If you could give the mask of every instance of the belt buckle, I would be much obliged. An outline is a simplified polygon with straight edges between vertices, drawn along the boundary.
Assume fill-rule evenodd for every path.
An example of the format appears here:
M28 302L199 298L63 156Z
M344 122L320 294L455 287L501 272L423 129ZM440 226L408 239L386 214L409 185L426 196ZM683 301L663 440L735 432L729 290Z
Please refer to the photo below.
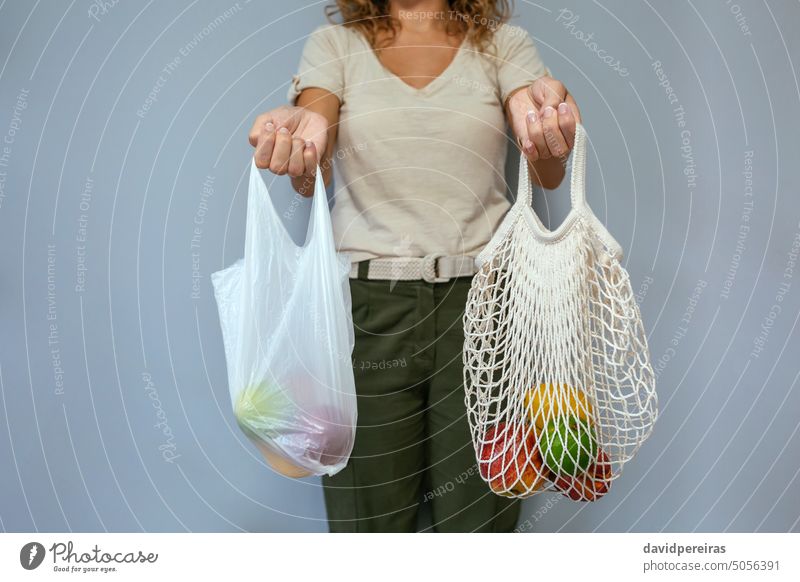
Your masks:
M442 283L450 281L449 277L438 277L438 259L445 255L433 253L435 254L430 254L423 257L422 268L422 279L429 283Z

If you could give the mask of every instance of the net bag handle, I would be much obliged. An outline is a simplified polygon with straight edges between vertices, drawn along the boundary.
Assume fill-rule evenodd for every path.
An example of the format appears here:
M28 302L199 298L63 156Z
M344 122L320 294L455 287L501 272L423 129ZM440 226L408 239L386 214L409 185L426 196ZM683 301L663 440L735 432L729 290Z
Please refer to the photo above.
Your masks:
M572 162L570 188L570 195L572 208L582 207L586 205L585 186L586 162L586 133L582 124L576 123L575 140L572 153ZM521 151L520 158L517 203L528 206L532 205L532 188L526 155Z

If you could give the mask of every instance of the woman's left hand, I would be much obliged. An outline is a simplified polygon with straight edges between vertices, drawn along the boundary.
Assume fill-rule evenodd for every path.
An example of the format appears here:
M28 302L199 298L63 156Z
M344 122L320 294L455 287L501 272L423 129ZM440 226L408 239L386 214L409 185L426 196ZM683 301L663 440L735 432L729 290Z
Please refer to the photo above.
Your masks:
M574 99L561 82L545 75L526 88L517 90L508 100L508 108L511 126L523 151L531 162L553 158L566 158L573 147L576 124L581 122L580 112Z

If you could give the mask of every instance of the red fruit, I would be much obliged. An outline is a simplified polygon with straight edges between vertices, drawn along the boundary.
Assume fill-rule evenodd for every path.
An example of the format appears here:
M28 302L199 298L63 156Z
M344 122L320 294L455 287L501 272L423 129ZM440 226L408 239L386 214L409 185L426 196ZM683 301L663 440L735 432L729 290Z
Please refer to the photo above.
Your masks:
M506 424L501 422L497 425L490 427L484 436L483 442L480 453L479 472L483 479L491 483L502 477L504 467L510 463L513 455L513 441L509 442L508 435L505 430Z
M482 477L488 482L491 489L500 494L522 495L541 489L545 483L543 463L538 449L533 431L525 431L520 427L513 436L505 423L501 422L486 431L480 453L479 470Z
M595 501L607 493L611 485L612 473L609 456L604 451L599 451L597 458L589 467L585 473L577 477L561 477L555 480L555 484L566 496L575 501Z

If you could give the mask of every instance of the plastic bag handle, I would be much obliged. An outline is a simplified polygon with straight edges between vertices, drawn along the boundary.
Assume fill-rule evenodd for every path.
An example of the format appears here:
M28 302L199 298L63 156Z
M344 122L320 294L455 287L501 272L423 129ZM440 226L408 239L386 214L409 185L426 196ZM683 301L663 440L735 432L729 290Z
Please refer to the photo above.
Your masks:
M317 164L316 169L314 190L307 234L307 245L316 244L330 246L335 250L335 245L331 218L328 203L327 194L320 167Z
M281 232L285 239L292 240L282 220L273 204L267 187L261 174L261 170L257 167L253 158L251 162L247 209L248 219L246 224L245 247L245 256L252 245L262 244L260 237L258 243L252 239L258 235L251 230L258 222L257 214L265 213L272 225ZM317 165L315 183L311 209L307 226L305 244L298 249L303 249L313 246L329 247L335 251L335 245L325 186L319 165Z

